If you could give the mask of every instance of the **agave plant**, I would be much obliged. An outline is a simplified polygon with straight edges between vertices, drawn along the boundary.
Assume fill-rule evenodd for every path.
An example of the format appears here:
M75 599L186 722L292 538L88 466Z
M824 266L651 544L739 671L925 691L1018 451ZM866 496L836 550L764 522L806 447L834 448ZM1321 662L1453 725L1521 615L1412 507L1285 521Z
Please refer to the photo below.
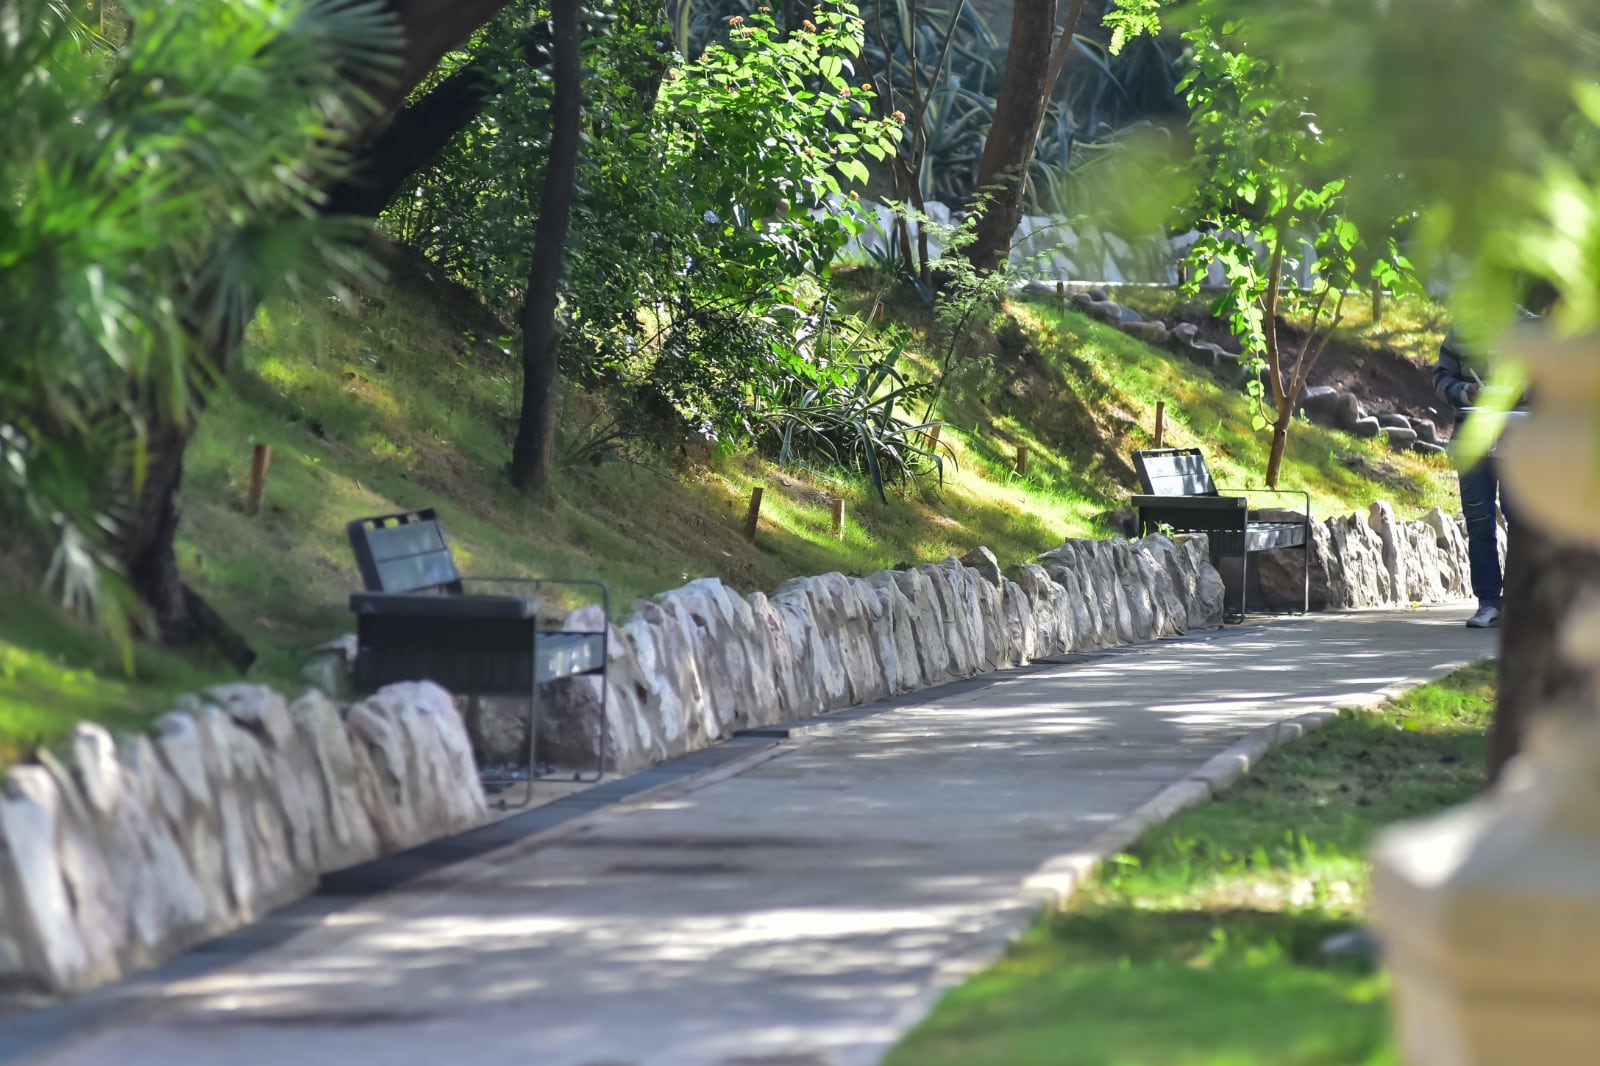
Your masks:
M881 499L887 500L887 486L932 476L942 485L946 459L954 460L950 447L937 439L936 429L945 423L909 417L913 404L932 395L932 384L908 380L896 366L907 344L903 338L884 344L869 339L869 327L864 321L836 352L831 323L825 318L819 323L813 359L796 362L792 398L769 413L768 424L780 463L833 468L866 477Z
M0 139L0 405L0 542L27 545L49 559L48 576L65 601L125 635L131 603L107 550L127 506L142 487L149 438L159 427L187 423L211 377L206 347L237 328L262 294L309 282L349 261L339 229L316 219L317 190L342 166L341 136L366 104L358 86L382 77L397 36L381 4L348 0L225 0L195 5L162 0L122 0L118 41L83 23L58 0L11 0L0 20L0 94L7 102L6 136Z

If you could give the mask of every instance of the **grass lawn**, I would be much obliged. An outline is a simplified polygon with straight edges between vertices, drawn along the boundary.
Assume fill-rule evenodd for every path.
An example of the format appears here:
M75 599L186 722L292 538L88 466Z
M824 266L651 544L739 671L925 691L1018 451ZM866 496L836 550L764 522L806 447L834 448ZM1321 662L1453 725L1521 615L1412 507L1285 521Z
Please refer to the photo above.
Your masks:
M996 964L953 992L889 1055L886 1066L1348 1066L1396 1063L1387 1035L1387 976L1360 959L1329 960L1318 955L1324 939L1360 924L1365 914L1367 846L1382 825L1461 802L1480 789L1494 685L1494 663L1485 660L1375 711L1347 711L1314 735L1282 749L1228 793L1146 833L1132 850L1106 866L1067 911L1045 917Z

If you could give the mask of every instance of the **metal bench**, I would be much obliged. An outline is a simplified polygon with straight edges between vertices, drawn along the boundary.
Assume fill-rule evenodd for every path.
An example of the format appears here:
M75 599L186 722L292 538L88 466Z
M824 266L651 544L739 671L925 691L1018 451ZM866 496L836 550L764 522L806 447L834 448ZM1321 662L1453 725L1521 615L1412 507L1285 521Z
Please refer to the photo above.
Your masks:
M546 584L597 588L608 619L610 615L609 589L601 580L461 577L434 510L423 510L356 519L345 527L366 590L351 594L350 608L357 618L356 684L368 690L399 681L431 680L460 695L528 695L529 736L526 793L520 807L530 802L536 770L541 685L562 678L598 673L602 680L602 709L606 696L607 631L579 632L539 628L536 593ZM465 582L521 586L528 594L466 594ZM602 711L595 780L603 774L607 722ZM484 776L485 786L508 786L518 778Z
M1136 451L1133 459L1145 493L1133 496L1132 503L1138 514L1140 536L1169 529L1177 533L1203 533L1208 536L1213 564L1226 555L1241 558L1240 599L1237 618L1245 617L1249 578L1248 559L1251 554L1299 545L1303 558L1303 614L1309 610L1310 493L1298 490L1254 489L1219 489L1214 483L1203 455L1198 448L1170 448ZM1252 520L1246 496L1223 493L1297 495L1305 499L1304 517L1298 522Z

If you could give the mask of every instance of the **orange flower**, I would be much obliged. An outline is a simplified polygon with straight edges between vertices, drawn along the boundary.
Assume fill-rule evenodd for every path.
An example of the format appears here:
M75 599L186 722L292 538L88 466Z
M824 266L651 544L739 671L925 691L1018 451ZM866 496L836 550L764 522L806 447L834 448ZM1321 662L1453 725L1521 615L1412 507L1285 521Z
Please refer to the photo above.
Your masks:
M905 116L903 111L897 110L893 113L893 117L897 122L904 123L905 121Z
M802 28L809 32L817 32L817 27L811 20L807 19L802 21Z
M852 95L852 90L847 86L840 89L840 95L847 98Z
M730 25L736 27L742 25L745 20L743 16L733 16L728 19Z
M872 85L869 83L864 83L861 87L861 91L870 93L872 90Z

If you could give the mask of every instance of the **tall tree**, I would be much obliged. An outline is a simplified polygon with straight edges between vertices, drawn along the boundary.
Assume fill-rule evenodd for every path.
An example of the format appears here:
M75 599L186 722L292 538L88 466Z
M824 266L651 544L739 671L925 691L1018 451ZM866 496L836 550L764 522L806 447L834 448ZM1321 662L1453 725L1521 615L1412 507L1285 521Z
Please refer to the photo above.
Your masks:
M560 336L557 316L561 276L575 188L582 116L582 65L577 0L552 0L554 92L552 134L522 316L524 375L522 409L512 455L511 474L514 482L525 491L544 492L549 486L557 418L556 391Z
M183 416L153 424L146 436L147 459L141 486L118 525L111 551L138 599L145 606L150 635L169 644L182 645L210 638L219 632L219 621L181 576L175 549L179 515L177 494L182 478L184 454L199 416L199 405ZM412 91L434 70L445 55L506 5L510 0L385 0L380 6L399 30L385 70L361 75L357 82L365 107L355 124L344 131L343 143L370 149ZM213 307L193 323L189 344L196 350L200 376L214 378L225 372L258 305L261 292L237 293L226 308ZM216 303L201 291L199 303Z
M994 117L984 144L976 185L980 199L974 239L965 252L973 264L981 270L993 270L1002 265L1009 254L1011 240L1020 222L1026 197L1027 181L1045 114L1074 40L1086 0L1019 0L1014 5L1012 28L1001 85L996 100ZM1064 2L1067 16L1058 33L1057 22Z

